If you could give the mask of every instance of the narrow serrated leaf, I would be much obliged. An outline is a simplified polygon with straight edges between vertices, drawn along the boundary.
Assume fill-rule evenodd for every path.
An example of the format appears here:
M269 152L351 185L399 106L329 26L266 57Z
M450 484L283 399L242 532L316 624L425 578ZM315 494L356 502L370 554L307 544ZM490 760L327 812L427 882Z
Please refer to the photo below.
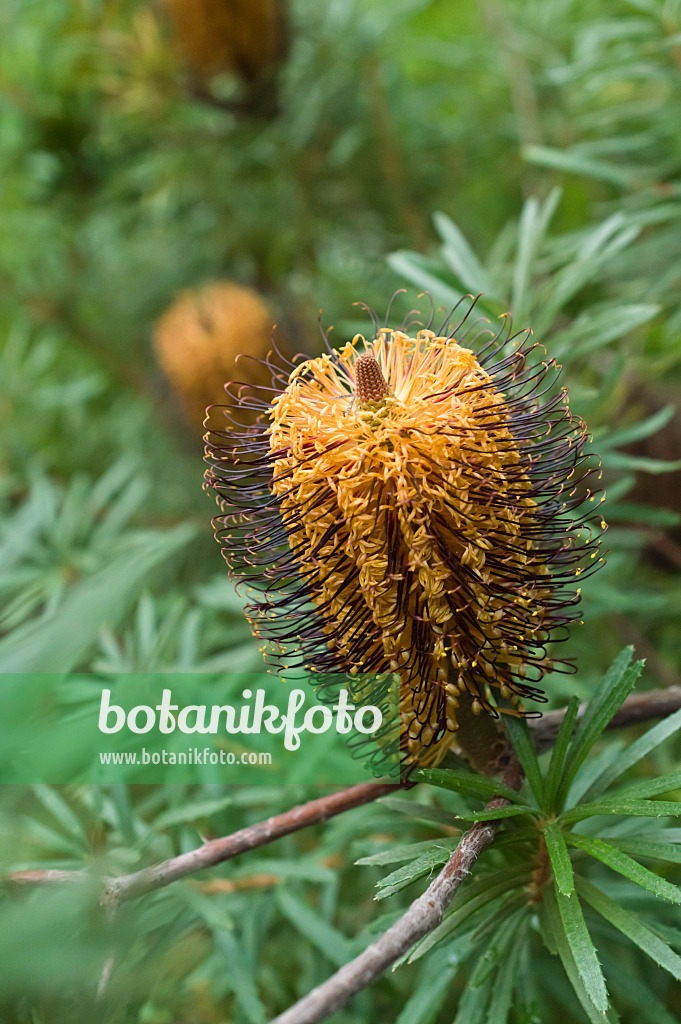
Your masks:
M664 774L655 778L634 783L618 791L618 797L627 798L646 798L670 792L681 788L681 769L674 772Z
M489 903L515 888L519 888L527 883L532 873L532 865L523 864L511 867L468 885L457 894L441 924L415 946L408 956L408 963L417 960L441 941L448 937L470 917Z
M583 801L585 795L590 789L593 783L614 761L625 745L625 741L620 738L613 738L598 751L592 751L577 774L568 791L565 802L565 806L573 806Z
M500 964L496 975L495 984L486 1019L486 1024L506 1024L513 1000L513 992L517 981L518 969L518 963L525 946L528 926L528 918L525 910L519 920L514 921L515 932L513 944Z
M485 1018L486 1009L493 986L493 978L489 977L479 985L474 986L469 982L460 998L453 1024L482 1024Z
M400 891L414 881L433 872L434 869L446 863L451 855L451 850L434 848L429 852L394 871L378 882L379 891L375 899L384 899Z
M559 825L555 823L547 823L544 830L544 836L554 878L555 883L560 893L567 896L572 896L575 890L572 866L565 837Z
M573 696L567 705L552 751L548 771L546 777L544 799L544 809L549 813L555 811L558 805L556 798L564 772L566 755L579 710L579 700L578 696Z
M671 843L651 841L647 839L624 839L614 838L609 840L613 846L635 857L643 857L675 863L681 863L681 846Z
M252 966L247 957L240 942L231 931L224 929L215 933L215 939L217 947L224 955L228 966L227 979L229 987L235 994L238 1002L249 1024L264 1024L267 1017L264 1006L258 993Z
M464 296L462 292L454 288L443 281L424 265L424 260L419 254L407 251L399 251L389 255L387 261L392 270L402 277L431 294L434 300L452 308L458 304Z
M564 773L557 796L559 803L566 795L570 785L593 745L635 685L643 666L643 662L631 663L634 648L628 647L621 652L605 675L595 695L588 705L583 717L578 725L569 749Z
M631 971L627 963L616 956L608 955L604 950L603 955L603 962L607 977L617 983L619 992L631 1009L635 1012L637 1021L645 1021L649 1024L679 1024L679 1017L668 1010L652 989L638 974Z
M561 189L554 187L547 197L542 207L534 197L530 197L524 204L518 227L517 255L514 266L512 308L515 316L522 321L529 311L530 303L528 299L535 261L541 245L562 193Z
M36 796L65 833L72 839L76 839L83 849L89 849L88 837L81 821L66 801L55 788L42 784L36 784L32 788Z
M570 895L563 894L556 884L556 900L566 939L569 946L579 975L590 998L597 1010L604 1014L607 1010L609 1005L608 994L598 957L586 924L579 900L575 892Z
M545 167L603 180L620 188L629 189L635 177L635 171L631 169L624 169L616 164L586 156L574 150L562 150L540 145L533 144L522 147L522 156L524 160Z
M159 830L166 827L194 822L201 818L208 817L223 810L232 803L232 795L227 795L218 800L194 802L188 805L168 809L160 814L154 821L154 827Z
M663 968L681 981L681 958L660 938L656 935L638 918L585 879L578 877L576 881L578 891L593 908Z
M459 812L453 813L454 819L461 819L469 821L487 821L522 815L529 815L536 817L540 814L536 809L532 808L527 805L516 805L504 806L493 809L486 809L481 811Z
M567 837L570 844L582 850L617 872L653 894L677 904L681 903L681 889L659 876L619 849L607 843L602 840L579 834L572 833Z
M585 984L578 968L564 928L558 905L558 896L554 890L546 891L543 904L543 939L549 951L558 955L576 995L592 1024L601 1024L619 1020L612 1006L607 1005L605 1011L595 1004L588 988ZM577 896L571 898L577 903Z
M472 290L473 294L484 293L490 298L498 298L494 293L494 289L488 275L465 237L458 227L451 219L441 212L436 212L433 217L434 224L444 243L442 251L446 261L466 289Z
M453 978L459 967L459 958L454 956L440 957L433 956L424 962L424 969L419 982L414 989L394 1024L432 1024L446 997Z
M629 444L647 437L655 433L661 429L672 419L676 412L676 406L668 405L660 409L652 415L629 426L607 432L602 439L607 449ZM598 450L603 450L602 444Z
M115 624L146 582L152 569L175 553L196 535L192 525L184 524L168 532L148 532L146 536L140 537L136 549L118 557L103 569L72 587L59 607L51 616L18 628L0 642L0 672L70 672L96 639L103 626Z
M408 844L404 844L388 848L377 853L366 856L355 861L356 865L382 866L414 860L426 853L433 848L445 848L452 851L458 843L459 839L436 839Z
M616 815L642 817L678 817L681 813L681 802L654 800L630 800L614 797L608 800L596 801L580 805L562 813L559 819L565 823L573 823L597 815Z

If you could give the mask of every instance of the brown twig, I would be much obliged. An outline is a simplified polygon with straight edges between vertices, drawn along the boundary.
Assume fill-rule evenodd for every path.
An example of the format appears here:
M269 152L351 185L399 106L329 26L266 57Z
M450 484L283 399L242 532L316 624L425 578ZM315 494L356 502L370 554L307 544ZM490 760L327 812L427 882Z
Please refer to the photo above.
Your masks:
M92 877L87 872L79 870L39 869L32 870L20 870L12 872L7 876L6 880L17 885L28 885L35 886L78 882L82 882Z
M280 837L317 823L388 794L400 787L387 783L363 783L344 790L319 798L224 837L207 842L198 848L132 874L106 880L106 893L109 900L120 903L164 886L180 878L230 859L239 854L266 844ZM681 708L681 687L670 687L628 697L608 725L608 729L618 728L666 716ZM44 885L84 881L92 877L88 872L44 869L17 871L7 874L5 881L19 885ZM545 713L541 719L529 721L537 751L542 752L552 745L564 715L564 710ZM586 705L581 705L578 714L579 718L584 712Z
M327 820L335 816L403 788L399 783L361 783L316 799L244 828L227 836L205 842L200 847L128 875L104 879L104 893L102 901L108 908L165 886L172 882L266 844L293 832ZM88 872L77 870L35 869L14 871L5 876L5 881L11 884L36 886L85 881L92 877Z
M131 874L107 880L103 902L118 904L163 887L176 880L227 860L239 854L269 843L283 836L317 823L323 822L339 814L388 794L401 787L392 783L361 783L341 791L326 795L244 828L228 836L205 842L202 846Z
M446 909L481 853L492 841L501 822L493 820L477 822L462 838L443 869L422 895L413 902L404 915L374 943L301 1000L273 1020L270 1024L315 1024L329 1016L358 992L370 984L421 938L438 926ZM505 784L519 790L522 781L522 773L517 763L513 760L503 775ZM497 796L486 805L486 809L491 810L506 806L510 801Z

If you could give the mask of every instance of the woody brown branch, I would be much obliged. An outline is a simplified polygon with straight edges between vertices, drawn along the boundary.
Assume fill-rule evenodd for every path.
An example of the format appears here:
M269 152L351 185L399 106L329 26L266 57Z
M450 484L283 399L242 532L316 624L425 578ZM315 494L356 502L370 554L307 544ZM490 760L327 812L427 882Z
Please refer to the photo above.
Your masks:
M395 791L401 786L391 783L362 783L295 807L283 813L254 824L227 836L206 842L202 846L160 863L122 877L107 879L103 902L117 904L165 886L178 879L225 861L241 853L269 843L283 836L320 822Z
M105 880L105 900L120 903L165 886L172 882L271 842L285 835L321 822L399 789L395 784L364 783L319 798L242 829L228 836L209 841L194 850L125 876ZM608 729L618 728L666 716L681 708L681 687L671 687L628 697L608 725ZM86 872L46 869L13 872L4 877L7 882L18 885L45 885L82 881L90 877ZM541 752L552 746L564 714L564 710L545 713L541 719L529 721L537 751ZM583 714L586 704L579 708L579 717Z
M413 902L403 916L361 954L343 967L305 997L273 1020L270 1024L316 1024L328 1017L357 993L369 985L423 937L435 929L442 920L444 912L480 855L492 842L500 824L499 820L477 822L462 838L443 869L422 895ZM523 776L519 765L512 759L502 779L506 785L516 790L520 788ZM486 805L486 811L508 806L509 800L497 796Z

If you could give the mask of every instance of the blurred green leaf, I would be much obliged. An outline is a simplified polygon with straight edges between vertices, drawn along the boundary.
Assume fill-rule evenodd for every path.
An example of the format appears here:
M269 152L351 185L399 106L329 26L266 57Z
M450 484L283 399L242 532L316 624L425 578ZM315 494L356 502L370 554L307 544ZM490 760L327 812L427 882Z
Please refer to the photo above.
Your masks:
M470 772L436 768L432 769L425 768L419 770L418 777L434 785L471 797L488 800L496 796L501 796L515 803L524 804L518 792L503 784L500 780L474 774Z
M332 962L337 966L341 966L349 960L352 954L351 945L343 935L305 902L293 894L290 889L280 886L276 890L277 903L286 917L296 930L302 934Z
M149 573L153 568L175 554L191 540L195 531L188 525L182 525L165 534L153 534L138 543L135 553L121 556L110 565L72 590L48 621L27 624L0 642L0 671L7 672L67 671L73 668L95 640L103 625L115 622L146 581Z

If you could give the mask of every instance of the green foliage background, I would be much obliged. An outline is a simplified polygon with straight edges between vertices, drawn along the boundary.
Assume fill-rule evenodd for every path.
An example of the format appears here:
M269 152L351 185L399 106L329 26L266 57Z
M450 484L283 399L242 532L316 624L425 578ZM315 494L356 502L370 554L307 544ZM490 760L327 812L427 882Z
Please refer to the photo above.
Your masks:
M281 114L271 121L235 115L192 99L161 8L136 0L4 0L0 13L0 671L249 671L260 661L210 532L211 503L202 493L201 440L184 426L151 354L151 326L179 288L229 278L261 289L301 351L318 351L317 312L341 339L368 325L351 303L361 301L382 312L397 287L412 288L396 301L396 320L425 288L445 308L471 290L491 317L510 310L563 365L573 408L589 422L607 483L608 566L584 587L584 621L566 645L579 674L546 680L554 705L589 697L625 643L647 662L640 687L679 684L679 420L674 408L681 377L681 4L676 0L290 0L292 49L281 75ZM123 908L113 921L97 909L96 877L136 869L317 795L306 787L3 787L0 853L4 868L87 868L92 884L0 893L0 1022L262 1023L327 976L394 920L450 849L459 820L480 808L469 788L453 794L432 779L400 798L360 810L216 869L198 885L183 882ZM382 980L332 1020L403 1023L592 1020L603 992L581 920L572 917L577 946L562 943L561 923L577 901L571 867L590 852L567 815L639 733L604 741L598 730L583 747L585 778L567 804L545 806L533 787L528 823L509 823L481 870L488 891L499 871L513 898L504 911L484 899L471 927ZM605 852L577 885L613 1000L608 1019L665 1022L681 1019L679 986L613 923L619 906L672 950L681 950L679 908L646 903L681 877L672 801L677 752L672 729L626 767L628 783L663 777L658 859L645 876L613 875ZM621 852L650 861L631 809L609 825ZM418 866L381 881L386 911L371 900L385 864L401 861ZM547 896L536 915L527 895L541 867ZM546 757L540 768L558 786L562 763ZM114 966L102 997L96 995L108 962Z

